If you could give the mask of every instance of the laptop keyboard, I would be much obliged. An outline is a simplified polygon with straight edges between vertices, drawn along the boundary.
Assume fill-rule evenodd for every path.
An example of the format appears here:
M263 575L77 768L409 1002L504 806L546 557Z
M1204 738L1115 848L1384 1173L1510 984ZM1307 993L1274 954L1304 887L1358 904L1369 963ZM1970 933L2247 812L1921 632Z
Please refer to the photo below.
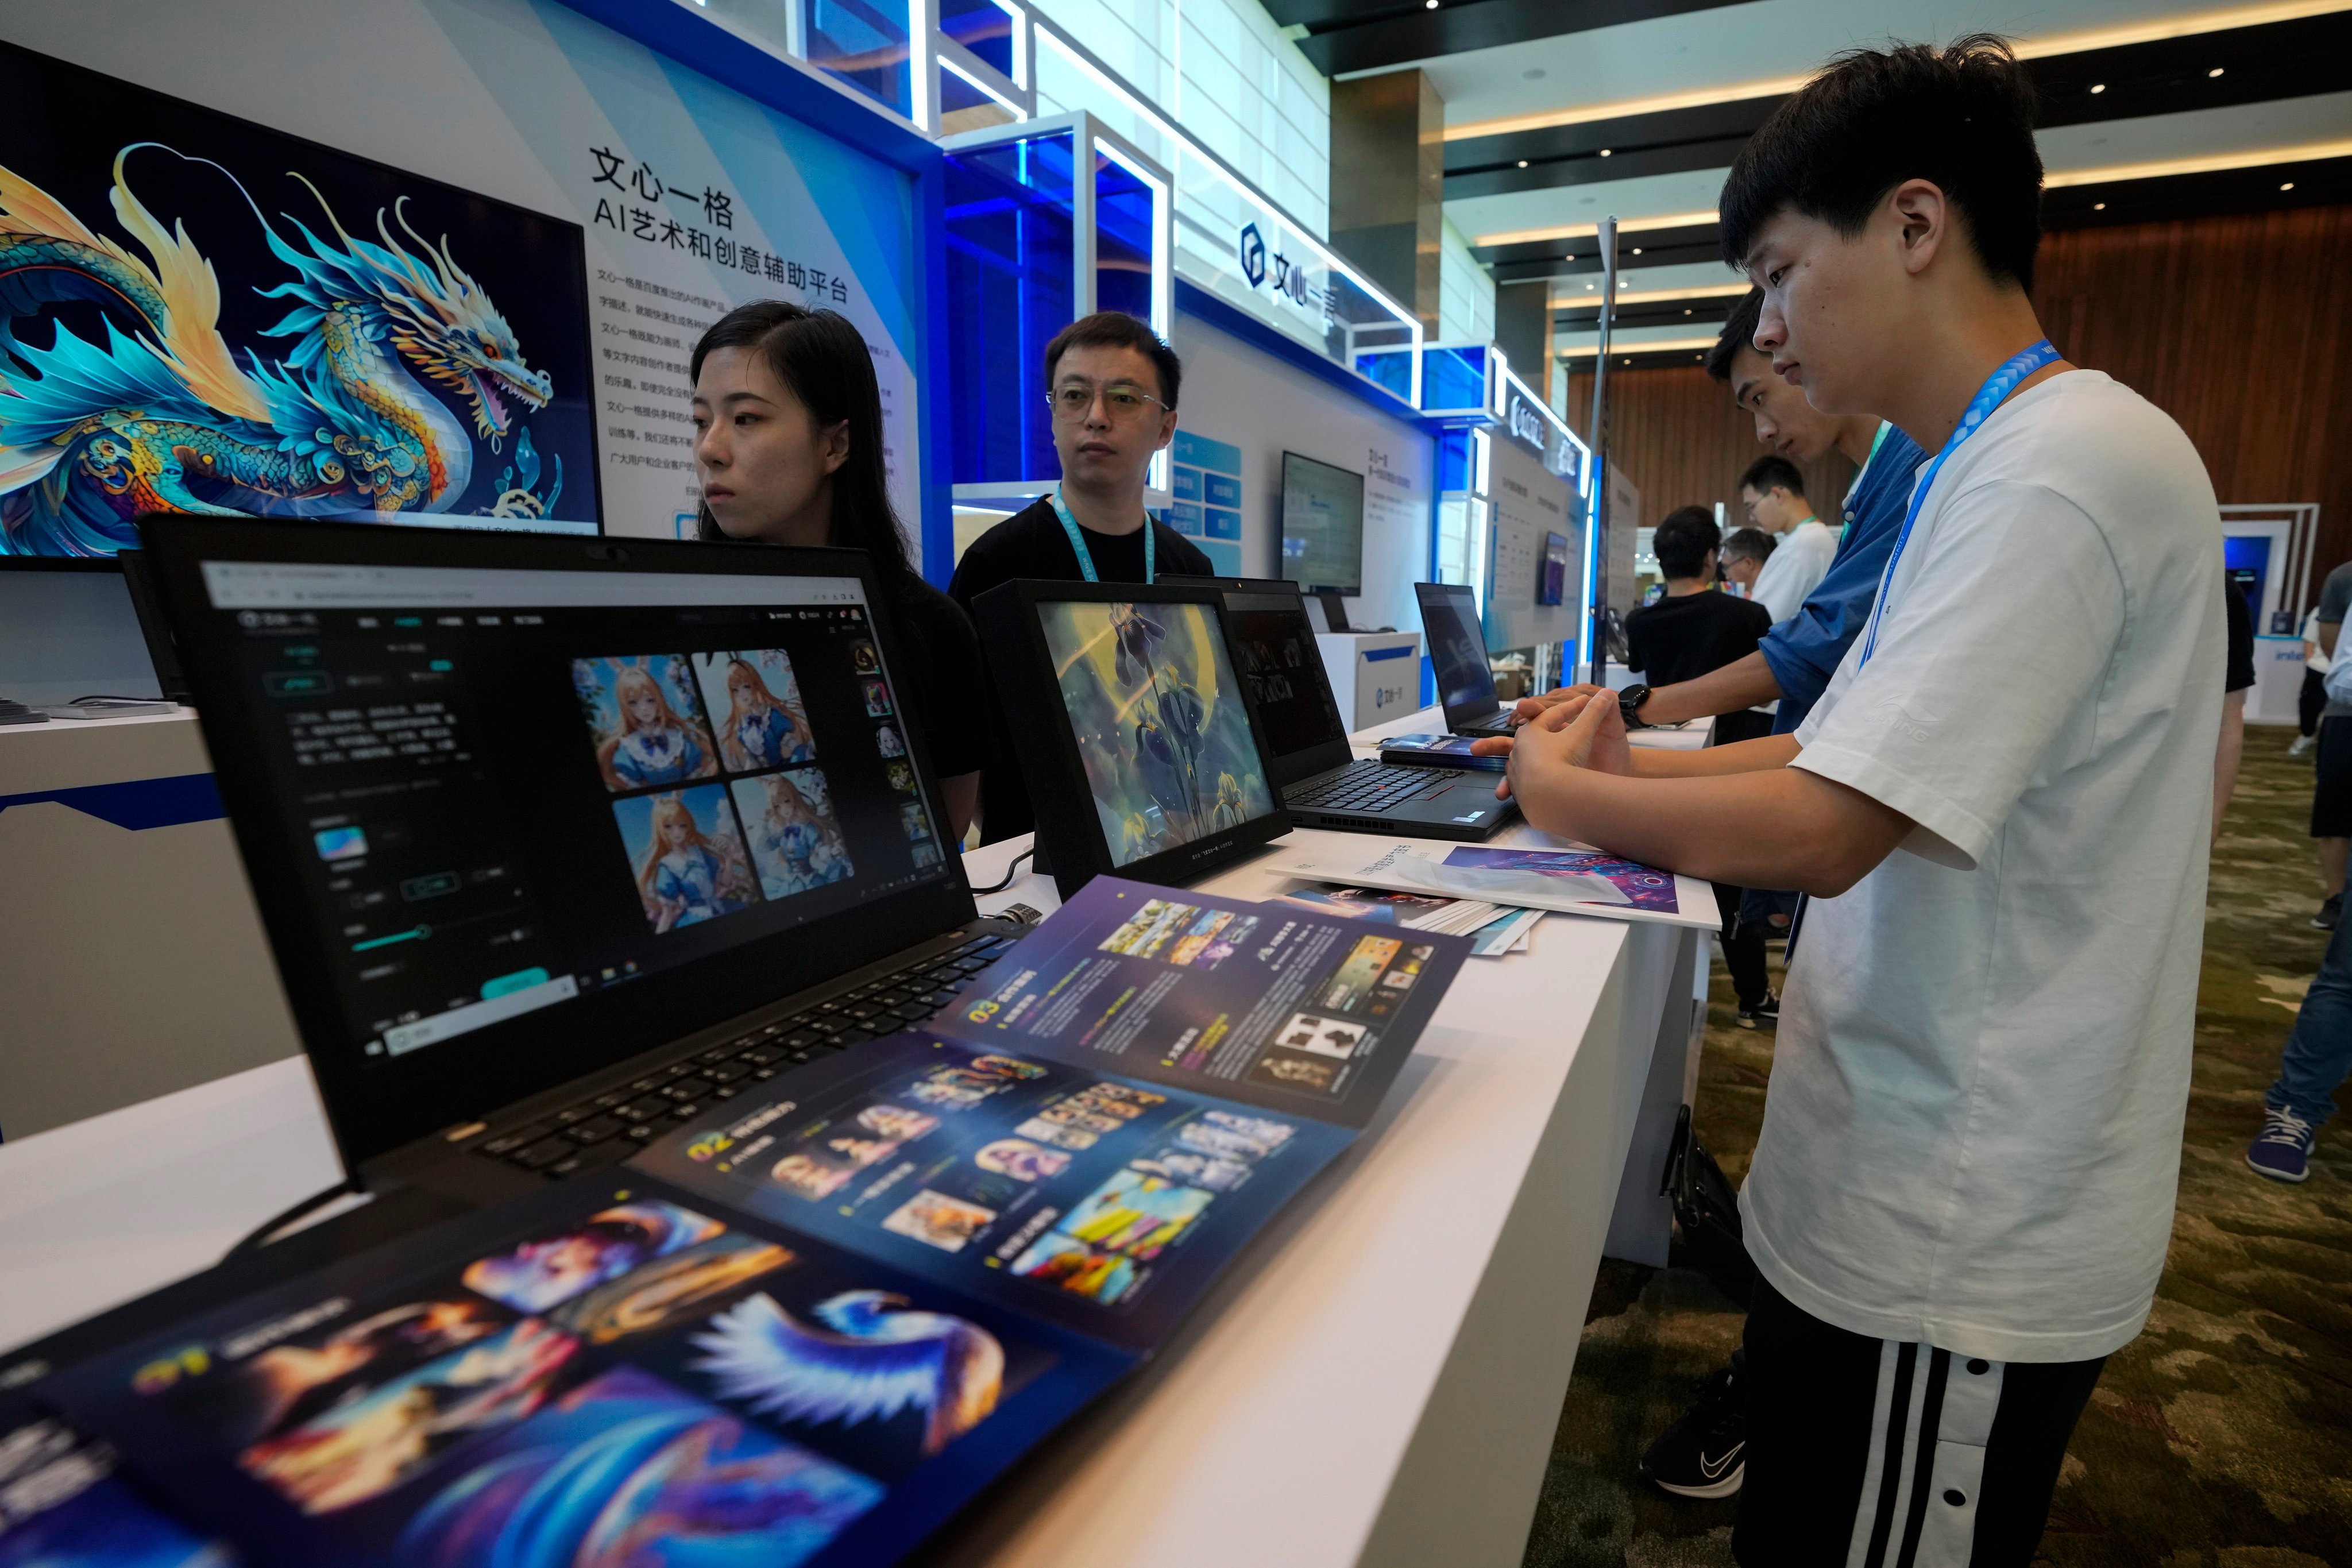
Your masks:
M1285 805L1292 808L1311 807L1326 810L1375 812L1425 792L1433 792L1455 781L1450 773L1432 769L1360 761L1322 779L1285 793Z
M475 1152L554 1180L617 1164L654 1140L705 1111L709 1105L737 1096L792 1067L927 1021L952 1003L976 974L1014 944L1013 935L981 936L648 1073L632 1081L481 1142Z

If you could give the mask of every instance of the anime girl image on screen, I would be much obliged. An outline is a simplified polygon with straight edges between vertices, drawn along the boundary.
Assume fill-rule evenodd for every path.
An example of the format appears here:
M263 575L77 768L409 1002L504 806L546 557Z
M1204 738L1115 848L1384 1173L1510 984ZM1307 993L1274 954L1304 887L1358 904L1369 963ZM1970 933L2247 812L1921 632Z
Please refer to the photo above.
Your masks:
M0 47L0 96L16 125L44 129L7 138L0 173L0 230L13 241L0 305L0 555L104 556L137 543L131 520L150 510L370 521L484 520L475 525L593 533L600 519L581 228L11 47Z
M694 654L692 660L706 707L714 722L721 762L730 773L746 773L815 761L817 752L789 655L780 649Z
M806 768L734 782L731 790L745 826L762 893L772 900L850 878L854 868L824 773Z
M718 751L704 722L686 659L675 654L626 658L577 658L572 661L572 684L592 734L599 772L608 790L614 792L675 784L719 773Z
M1076 740L1113 863L1123 866L1275 811L1221 634L1202 605L1060 602L1038 605L1068 721Z
M614 802L614 811L646 918L658 935L756 905L760 897L722 785L710 784L674 794L634 797Z

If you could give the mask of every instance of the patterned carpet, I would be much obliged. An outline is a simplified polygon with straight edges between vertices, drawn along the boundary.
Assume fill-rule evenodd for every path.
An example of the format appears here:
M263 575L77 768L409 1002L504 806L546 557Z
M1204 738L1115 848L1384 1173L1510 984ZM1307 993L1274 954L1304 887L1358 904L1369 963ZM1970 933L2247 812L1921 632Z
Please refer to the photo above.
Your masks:
M2307 827L2311 768L2285 755L2291 731L2250 730L2246 763L2213 864L2179 1209L2166 1272L2147 1331L2113 1358L2073 1441L2038 1562L2058 1568L2331 1568L2352 1566L2352 1114L2324 1129L2311 1181L2295 1188L2256 1178L2242 1163L2283 1043L2326 939L2305 923L2319 897ZM1741 1316L1695 1270L1603 1263L1525 1559L1528 1568L1708 1568L1726 1563L1737 1500L1693 1503L1649 1489L1635 1476L1636 1458L1738 1342ZM1732 996L1718 963L1695 1112L1700 1136L1736 1183L1744 1175L1760 1121L1772 1057L1770 1034L1733 1028Z

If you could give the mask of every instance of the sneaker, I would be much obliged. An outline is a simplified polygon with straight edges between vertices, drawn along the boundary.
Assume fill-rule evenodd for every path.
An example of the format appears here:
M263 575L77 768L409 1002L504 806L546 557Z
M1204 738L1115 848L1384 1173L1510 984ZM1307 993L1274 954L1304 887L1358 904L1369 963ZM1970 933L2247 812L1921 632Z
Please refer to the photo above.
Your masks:
M1766 997L1753 1005L1743 1004L1738 1006L1736 1020L1738 1026L1746 1029L1756 1029L1762 1024L1777 1025L1780 1010L1780 999L1776 994L1768 991Z
M2305 755L2315 743L2315 736L2299 735L2291 744L2287 754L2292 758L2299 758Z
M2325 900L2318 912L2312 917L2309 923L2315 929L2333 931L2336 926L2341 916L2343 897L2340 892Z
M1744 1480L1745 1394L1727 1366L1707 1379L1698 1401L1649 1447L1639 1464L1640 1474L1660 1489L1675 1495L1700 1499L1720 1499L1738 1493Z
M2307 1179L2309 1156L2316 1137L2315 1127L2290 1110L2266 1106L2264 1128L2250 1146L2244 1158L2248 1167L2258 1174L2280 1182L2300 1184Z

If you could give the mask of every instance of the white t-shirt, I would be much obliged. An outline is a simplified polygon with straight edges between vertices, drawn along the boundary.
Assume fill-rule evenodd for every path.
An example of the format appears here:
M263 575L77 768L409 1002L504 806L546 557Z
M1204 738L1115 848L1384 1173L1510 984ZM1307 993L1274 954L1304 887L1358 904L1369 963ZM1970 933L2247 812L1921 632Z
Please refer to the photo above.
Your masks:
M1766 1117L1742 1199L1748 1247L1766 1279L1806 1312L1851 1331L2001 1361L2061 1362L2101 1356L2129 1342L2145 1323L2169 1239L2189 1075L2225 647L2218 509L2199 456L2168 416L2102 374L2075 370L2011 397L1948 463L1880 599L1884 619L1866 669L1858 638L1803 726L1796 765L1872 795L1918 824L1905 844L1847 893L1810 905L1784 1002Z
M1810 519L1781 535L1774 551L1759 570L1750 596L1764 604L1776 625L1795 616L1827 573L1835 555L1840 536L1816 518Z

